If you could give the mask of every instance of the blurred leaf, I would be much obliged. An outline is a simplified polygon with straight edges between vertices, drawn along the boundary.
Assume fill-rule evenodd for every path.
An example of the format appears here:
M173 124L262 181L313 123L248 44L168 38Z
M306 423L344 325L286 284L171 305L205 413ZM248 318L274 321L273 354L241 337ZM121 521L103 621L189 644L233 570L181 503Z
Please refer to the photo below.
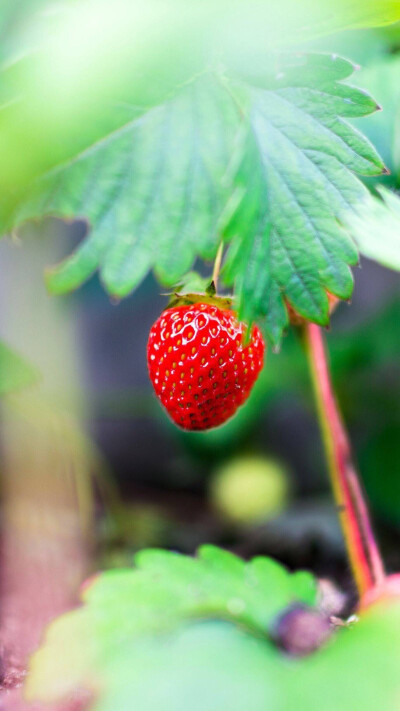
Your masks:
M348 265L357 263L358 255L353 243L338 221L339 216L367 198L366 190L351 171L367 175L376 175L382 171L383 165L371 144L342 119L365 115L375 110L377 106L368 94L340 82L353 72L353 64L332 55L308 55L299 66L279 67L277 74L264 81L266 89L249 89L250 125L246 148L238 176L244 195L228 226L228 234L234 237L225 274L230 283L235 281L240 298L240 315L247 321L266 315L267 329L273 341L278 342L287 321L286 311L282 303L282 296L286 297L300 315L321 324L327 324L329 320L327 291L346 299L351 295L353 283Z
M49 700L59 698L78 685L89 684L104 670L122 646L151 633L165 634L190 619L210 617L231 620L261 635L265 635L274 618L282 609L296 601L311 605L315 603L316 587L312 575L302 571L291 575L279 563L267 558L256 558L247 564L235 556L212 546L202 546L197 559L161 550L146 550L135 556L136 570L110 570L98 576L86 588L83 595L84 606L58 619L49 629L45 646L33 657L29 682L29 695Z
M18 354L7 346L4 342L0 341L0 396L6 395L14 391L30 386L38 380L39 375L35 368L29 364Z
M0 60L6 63L14 62L22 56L42 45L45 33L51 31L51 24L57 16L57 10L61 8L66 0L17 0L2 0L0 18Z
M400 658L400 603L392 602L367 610L358 623L340 631L328 646L302 660L290 660L280 657L269 642L252 639L241 631L223 624L209 623L184 629L166 643L157 645L151 639L140 648L132 646L130 653L119 656L108 673L109 688L99 704L95 706L96 711L122 711L133 708L137 711L186 711L190 698L190 708L196 711L208 709L267 711L354 711L360 709L367 711L397 711L400 688L398 669Z
M206 547L200 560L154 551L143 552L136 573L125 571L104 574L87 589L85 607L62 617L51 626L44 646L33 658L27 689L28 699L55 700L83 685L97 692L96 711L186 711L189 698L191 709L225 709L241 711L244 705L251 711L333 711L376 710L397 711L400 688L398 669L400 653L400 602L388 600L364 611L359 622L338 631L324 648L300 660L283 656L265 633L264 620L277 611L277 603L271 607L271 591L285 604L289 587L295 597L313 601L309 580L297 585L279 565L267 559L256 559L247 564L214 548ZM258 594L265 597L260 634L252 635L245 628L247 615L260 607L252 607ZM173 612L176 599L185 612L186 624L176 625ZM213 603L205 608L201 605L203 584ZM197 621L192 617L228 617L226 621ZM196 591L201 595L190 613L190 599L194 599ZM239 588L241 597L237 599L238 585L244 570L246 575ZM283 598L277 583L278 578L284 591ZM224 611L219 608L220 600L224 600ZM239 601L245 604L239 613ZM236 616L239 627L232 624Z
M400 0L339 0L339 2L320 2L316 9L313 3L314 11L324 17L325 29L331 31L336 31L353 27L360 27L377 26L392 23L400 20ZM320 19L320 28L321 30L324 22Z
M7 104L0 113L0 190L3 214L7 216L34 177L69 159L121 125L121 114L126 106L134 107L138 114L164 101L185 82L214 63L216 57L227 67L246 76L265 67L269 52L346 28L385 24L399 19L398 0L326 0L318 3L313 0L251 0L246 3L233 3L228 0L207 0L191 3L180 0L116 0L111 4L106 0L39 0L15 1L15 7L7 0L3 16L3 36L6 40L5 57L13 59L0 76L0 97L7 96Z
M280 707L286 679L284 666L277 652L269 642L259 640L228 624L216 621L192 625L177 632L163 644L154 639L146 639L139 645L131 645L115 658L106 672L106 691L95 706L96 711L125 711L132 709L139 711L189 711L241 711L275 711Z
M400 175L400 84L399 80L400 72L400 58L397 54L380 57L375 57L372 61L369 59L367 66L361 70L358 76L358 83L373 95L382 108L382 113L369 116L361 122L356 122L376 147L391 173L384 181L388 184L399 185Z
M227 38L234 38L241 27L243 40L252 41L255 50L260 48L262 34L264 37L264 42L276 47L310 40L320 36L327 35L350 29L380 26L400 21L400 5L399 0L321 0L317 3L313 0L256 0L249 0L246 5L226 3L220 3L221 10L225 10Z
M343 219L356 242L362 254L392 269L400 270L400 198L389 190L381 187L377 189L382 200L372 196L361 207L352 213L348 213Z

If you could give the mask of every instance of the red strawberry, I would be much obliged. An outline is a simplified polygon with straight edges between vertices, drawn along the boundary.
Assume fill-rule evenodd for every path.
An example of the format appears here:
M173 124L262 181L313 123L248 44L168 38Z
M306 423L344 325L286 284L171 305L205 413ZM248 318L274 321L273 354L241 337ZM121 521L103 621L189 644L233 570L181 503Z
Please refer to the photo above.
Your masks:
M230 418L248 397L262 367L265 347L260 330L254 325L248 344L244 344L243 339L247 326L237 321L236 313L226 307L222 308L214 303L225 304L224 300L216 298L211 300L204 296L204 301L171 307L165 310L153 325L150 331L147 351L149 372L156 394L172 419L179 427L189 430L206 430L220 425Z

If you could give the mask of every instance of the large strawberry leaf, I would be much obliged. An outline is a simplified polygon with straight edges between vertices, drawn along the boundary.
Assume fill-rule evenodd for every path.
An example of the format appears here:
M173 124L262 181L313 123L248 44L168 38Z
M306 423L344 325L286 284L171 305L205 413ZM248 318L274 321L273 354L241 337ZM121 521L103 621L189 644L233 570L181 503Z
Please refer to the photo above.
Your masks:
M320 324L327 324L329 316L326 289L342 298L348 298L352 291L352 276L348 265L357 263L357 247L338 221L345 214L367 200L367 191L354 174L373 175L380 174L384 166L369 141L349 125L345 119L366 115L376 109L376 104L366 93L340 82L353 72L350 62L330 56L310 55L299 67L281 66L276 74L264 80L264 88L249 88L244 99L249 107L249 125L246 148L237 178L243 189L243 197L227 229L233 241L225 277L232 283L236 280L243 318L267 316L267 327L273 340L278 341L287 318L282 302L282 295L304 316Z
M30 695L39 695L43 698L57 699L82 684L93 685L108 668L118 651L153 634L165 635L193 619L213 618L229 620L252 631L255 635L266 635L274 618L283 608L295 602L312 605L315 601L316 589L313 577L305 571L290 575L279 563L267 558L256 558L247 564L233 555L211 546L205 546L200 549L198 558L194 558L159 550L148 550L138 554L135 559L136 569L109 571L94 579L83 595L84 606L60 618L49 629L45 645L33 658L29 687Z
M205 76L190 84L174 99L126 125L70 162L47 175L37 183L32 197L17 213L16 222L44 214L88 217L92 230L76 253L48 274L48 284L55 293L67 291L78 286L98 268L106 288L115 296L125 296L136 286L150 269L154 268L164 283L173 284L189 269L196 255L211 259L218 244L218 220L229 197L228 184L225 177L235 146L235 139L240 124L239 113L226 90L211 76Z
M153 267L162 282L171 285L182 277L197 255L212 259L221 238L221 227L231 215L225 236L234 239L225 275L228 283L235 283L242 314L249 321L264 316L272 340L278 341L286 322L285 297L304 316L324 325L329 320L326 289L343 298L351 296L352 278L348 266L358 260L356 246L338 222L344 212L351 211L366 198L366 190L354 174L375 175L384 168L371 144L346 122L350 118L366 115L376 109L376 103L364 92L341 82L354 71L349 61L326 55L299 55L286 57L276 56L274 72L263 77L262 86L240 84L208 74L187 85L175 98L122 128L37 181L28 200L15 212L14 223L48 213L66 216L87 216L93 229L75 253L47 275L50 288L58 293L76 288L98 268L106 288L115 296L126 296Z

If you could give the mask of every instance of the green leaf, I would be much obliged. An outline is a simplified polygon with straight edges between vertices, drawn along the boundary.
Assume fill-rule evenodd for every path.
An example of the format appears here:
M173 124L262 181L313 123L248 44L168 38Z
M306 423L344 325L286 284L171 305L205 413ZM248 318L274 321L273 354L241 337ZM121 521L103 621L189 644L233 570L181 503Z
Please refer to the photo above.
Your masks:
M198 560L160 551L145 551L138 558L136 571L113 571L100 575L86 588L84 607L65 615L50 626L44 646L33 657L25 691L29 700L54 701L73 693L75 687L87 687L95 693L94 711L186 711L189 699L191 710L224 709L240 711L245 707L251 711L352 711L356 709L397 711L400 688L398 669L400 658L400 602L387 599L362 612L360 619L349 627L339 628L325 647L302 659L289 658L281 653L266 633L265 621L295 600L314 604L316 592L311 577L304 574L291 576L279 565L268 559L256 559L247 564L221 550L205 546ZM263 612L260 604L264 597Z
M190 709L197 711L208 709L267 711L354 711L360 709L367 711L397 711L400 689L398 669L400 661L400 604L392 601L366 611L358 623L337 633L326 647L302 660L289 660L279 656L276 649L266 640L257 640L227 624L209 623L183 629L162 644L147 639L140 648L134 646L119 655L106 673L107 692L95 706L96 711L125 711L132 708L136 711L186 711L190 699Z
M282 302L283 295L302 316L325 326L329 318L326 290L342 298L351 296L353 282L349 266L358 261L356 246L338 221L344 213L352 212L356 205L366 201L368 192L354 174L375 175L382 172L384 166L372 145L359 132L349 125L345 119L368 114L376 109L376 103L365 92L340 82L352 73L354 67L345 60L329 55L311 55L301 57L297 66L280 66L278 72L264 80L264 88L239 88L238 92L249 113L249 126L243 160L239 168L237 180L242 189L242 199L228 224L226 234L234 240L224 272L228 283L236 283L241 305L240 315L248 321L266 316L266 327L273 341L278 342L288 317Z
M349 0L327 1L316 4L311 0L306 0L300 4L303 12L313 13L315 18L311 31L314 37L317 33L324 34L331 33L346 29L379 26L396 22L400 19L400 0Z
M62 0L52 0L51 7L51 12L49 12L50 0L2 0L0 19L0 59L8 64L19 59L23 55L33 50L42 44L44 33L51 33L51 23L55 21L54 17L62 5Z
M395 270L400 270L400 198L394 193L387 189L381 187L377 189L382 199L371 196L369 200L355 212L347 215L343 218L361 253L385 266Z
M284 298L302 315L322 325L328 322L327 290L345 299L351 295L353 281L349 266L359 260L355 244L339 223L343 212L350 211L365 200L368 192L354 174L375 175L383 171L383 164L370 143L347 123L347 119L366 115L376 109L376 104L367 93L341 82L353 72L352 63L331 55L276 55L274 72L263 76L262 85L246 85L206 74L186 86L175 98L115 132L36 182L32 196L16 211L15 223L48 213L66 216L86 216L93 229L74 254L47 274L48 286L56 293L63 293L79 286L99 268L102 281L110 293L119 298L127 295L152 267L163 284L171 286L182 278L198 255L208 260L214 257L225 225L225 238L233 240L224 276L228 284L235 283L242 318L250 322L263 317L271 339L277 344L287 320Z
M226 623L208 621L181 629L170 637L167 644L161 644L155 639L146 639L138 646L132 645L116 656L106 673L106 690L95 707L96 711L125 711L132 709L139 711L200 711L208 710L233 711L277 711L284 690L285 670L279 655L272 645L257 639Z
M36 369L25 361L22 357L13 350L7 346L4 342L0 341L0 397L29 386L35 383L38 379L39 375Z
M101 277L109 292L118 297L126 296L142 279L150 268L154 269L164 284L173 285L189 269L197 255L207 258L212 257L218 245L218 221L229 195L225 174L235 146L235 138L240 124L238 112L229 95L212 76L204 76L186 87L177 98L135 120L39 181L32 197L18 212L17 223L29 218L46 214L87 217L93 229L74 255L47 274L48 286L56 293L62 293L78 286L99 268Z
M85 590L83 596L84 606L60 618L50 626L45 645L33 658L28 688L28 695L50 700L60 698L82 684L91 685L98 674L102 674L117 652L124 646L151 634L165 635L189 620L209 618L230 620L260 636L265 636L276 615L285 607L295 602L314 605L316 597L316 587L313 577L305 572L290 574L279 563L267 558L255 558L247 564L235 556L212 546L202 546L196 559L160 550L145 550L135 557L135 570L113 570L99 575Z

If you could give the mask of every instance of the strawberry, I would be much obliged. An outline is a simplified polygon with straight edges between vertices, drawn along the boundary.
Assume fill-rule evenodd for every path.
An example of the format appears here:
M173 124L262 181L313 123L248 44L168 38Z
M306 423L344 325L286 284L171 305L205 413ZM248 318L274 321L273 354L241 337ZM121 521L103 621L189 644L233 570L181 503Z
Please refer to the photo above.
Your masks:
M247 329L246 324L239 322L235 313L229 307L231 301L216 297L211 299L206 296L190 295L196 298L178 299L178 304L166 309L155 322L150 331L147 352L149 373L157 396L174 422L180 427L187 430L206 430L220 425L230 418L248 397L262 367L265 347L260 330L254 325L248 344L243 340Z

